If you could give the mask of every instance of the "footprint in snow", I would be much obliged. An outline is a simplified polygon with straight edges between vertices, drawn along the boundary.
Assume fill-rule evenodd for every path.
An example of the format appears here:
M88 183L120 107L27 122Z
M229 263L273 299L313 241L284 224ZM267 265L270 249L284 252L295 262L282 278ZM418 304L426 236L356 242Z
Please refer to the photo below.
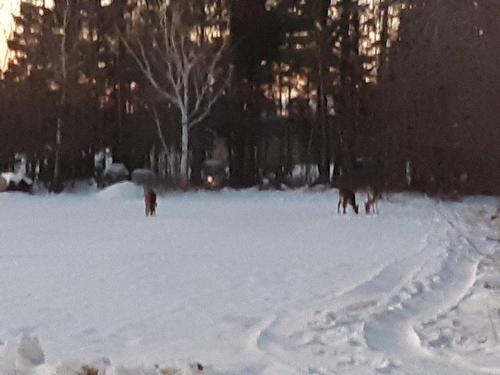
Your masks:
M379 373L385 374L390 373L394 370L398 369L399 366L394 363L390 360L386 359L383 359L381 363L376 367L376 372Z

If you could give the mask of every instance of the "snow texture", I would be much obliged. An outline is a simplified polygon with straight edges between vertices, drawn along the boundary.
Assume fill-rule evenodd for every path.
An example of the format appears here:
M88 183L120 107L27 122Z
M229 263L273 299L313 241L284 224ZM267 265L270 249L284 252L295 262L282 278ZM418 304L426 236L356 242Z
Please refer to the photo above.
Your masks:
M380 204L380 215L336 215L337 192L304 190L279 192L238 191L173 193L160 198L157 218L143 217L143 189L127 181L97 193L33 196L16 193L0 194L0 246L0 375L76 375L84 364L100 369L99 375L189 374L293 375L298 374L441 374L500 374L500 242L487 239L499 237L500 225L490 217L498 203L490 198L474 198L460 203L442 202L420 196L392 195Z

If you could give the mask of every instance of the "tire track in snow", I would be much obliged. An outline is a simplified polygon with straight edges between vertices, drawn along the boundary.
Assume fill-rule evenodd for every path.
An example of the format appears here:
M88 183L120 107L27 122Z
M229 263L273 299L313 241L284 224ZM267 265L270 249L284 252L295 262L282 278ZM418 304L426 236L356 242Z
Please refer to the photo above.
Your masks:
M435 317L455 306L468 294L476 279L477 266L484 255L474 244L466 233L467 230L456 216L450 220L450 213L440 213L446 219L450 228L449 232L446 256L442 260L440 270L435 274L422 279L416 278L412 284L418 286L417 293L406 295L402 293L394 297L386 309L373 315L366 323L364 327L364 336L370 349L383 353L390 358L392 367L399 372L407 374L420 374L457 372L461 374L500 373L500 369L474 366L457 356L436 356L430 348L423 345L420 337L415 329L415 325L430 318Z
M290 363L290 352L296 352L295 373L316 375L322 374L345 373L352 367L356 375L373 373L373 367L377 367L382 371L390 369L392 365L385 356L375 355L373 359L368 353L369 349L362 334L365 322L374 313L389 302L387 295L391 296L399 291L413 279L424 267L425 262L419 262L427 249L424 245L421 251L406 257L394 260L380 268L365 280L327 300L322 298L317 301L313 310L300 310L283 312L266 322L252 340L252 347L281 364ZM423 244L428 244L428 235ZM333 312L331 306L337 306ZM369 372L362 372L364 367ZM390 290L385 289L389 284ZM305 368L304 364L311 364ZM306 321L308 326L303 326Z
M421 339L415 329L415 325L438 315L463 299L475 281L477 265L484 254L476 248L467 234L469 229L460 224L461 220L456 217L449 219L451 213L435 210L439 222L449 223L444 231L440 229L427 237L421 251L417 254L390 262L361 283L335 296L328 301L320 300L313 310L284 312L264 326L255 337L254 346L265 355L281 363L290 362L290 352L294 352L293 365L300 374L364 374L383 373L406 374L441 374L458 373L462 374L497 373L496 369L474 366L455 356L439 357L423 345Z

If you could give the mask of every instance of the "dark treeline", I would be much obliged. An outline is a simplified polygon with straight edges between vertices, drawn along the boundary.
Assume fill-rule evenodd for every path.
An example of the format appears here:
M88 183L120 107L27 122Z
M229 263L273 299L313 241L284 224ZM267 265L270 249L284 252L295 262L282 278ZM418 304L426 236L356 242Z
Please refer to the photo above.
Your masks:
M199 186L203 161L216 158L228 164L232 187L259 185L263 177L273 176L279 184L329 183L362 159L378 164L387 190L413 189L436 193L500 193L500 10L495 0L199 0L143 1L57 0L53 2L25 0L14 19L15 27L8 43L12 56L0 82L0 170L13 169L16 155L24 155L31 176L55 190L71 181L95 177L103 168L106 151L118 163L123 163L128 169L151 168L174 184Z

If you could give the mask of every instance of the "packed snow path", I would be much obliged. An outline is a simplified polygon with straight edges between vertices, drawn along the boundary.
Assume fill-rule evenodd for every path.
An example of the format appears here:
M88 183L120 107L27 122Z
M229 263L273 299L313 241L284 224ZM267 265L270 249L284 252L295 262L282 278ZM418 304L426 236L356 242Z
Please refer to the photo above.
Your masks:
M174 193L159 200L159 217L145 219L140 189L124 183L99 193L51 196L0 195L0 281L3 290L0 296L0 372L53 374L56 366L76 367L73 363L98 363L101 368L114 368L116 374L152 374L136 367L153 365L183 367L185 363L202 362L217 370L205 373L253 375L290 374L465 374L500 373L500 298L498 242L485 240L497 229L487 216L495 207L494 200L478 199L463 203L439 203L427 198L397 195L382 203L380 216L336 215L337 192L333 191ZM45 355L28 361L17 348L25 337L38 337Z
M477 282L478 266L484 259L500 250L498 245L487 241L488 233L499 229L491 226L487 215L459 210L458 204L453 210L437 203L432 221L437 227L422 242L421 251L413 257L396 259L386 264L372 277L347 292L339 294L329 301L304 310L285 313L274 320L260 332L257 345L265 351L273 354L284 363L290 362L289 351L295 352L294 366L300 368L299 372L311 374L362 374L383 373L406 374L500 374L500 361L497 357L492 364L491 357L500 354L497 330L500 325L500 309L495 308L496 320L486 333L495 343L495 351L484 354L490 358L490 364L485 366L484 355L479 361L459 356L452 350L442 350L456 337L448 337L440 330L438 338L431 339L419 330L443 320L449 311L457 311L461 303L473 295L474 286L481 288L482 284ZM461 318L474 320L485 318L477 315ZM463 221L474 216L474 222L466 226ZM476 302L483 307L489 296ZM485 335L484 328L477 331L475 335ZM473 351L480 352L480 345L472 346ZM500 271L500 263L495 263L495 272ZM461 335L460 339L474 341L474 337L468 338ZM459 325L460 321L455 319L454 324ZM463 217L457 216L457 212L462 213ZM498 282L494 289L500 289Z

